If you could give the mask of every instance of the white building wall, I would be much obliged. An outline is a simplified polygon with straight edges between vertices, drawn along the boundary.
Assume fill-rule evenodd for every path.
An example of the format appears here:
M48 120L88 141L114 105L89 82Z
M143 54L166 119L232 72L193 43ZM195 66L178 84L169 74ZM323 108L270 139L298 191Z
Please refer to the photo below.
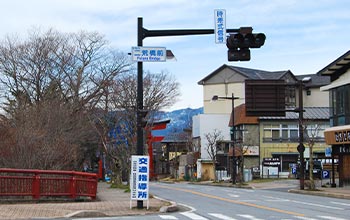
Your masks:
M204 114L230 114L232 110L232 101L229 99L220 99L216 101L212 101L212 96L216 95L220 97L232 97L233 92L235 97L239 97L239 99L234 100L234 105L237 106L245 102L245 91L244 82L237 82L239 83L221 84L212 84L203 86L203 100Z
M313 88L309 89L312 95L307 95L307 91L304 91L303 94L303 103L304 107L329 107L329 92L327 91L321 91L320 88Z
M219 131L221 131L221 133L224 138L224 140L230 140L230 128L228 127L228 123L230 119L230 114L201 114L193 117L193 137L201 137L201 142L200 140L201 148L201 159L210 159L210 158L207 152L207 141L205 137L205 134L212 133L215 129Z

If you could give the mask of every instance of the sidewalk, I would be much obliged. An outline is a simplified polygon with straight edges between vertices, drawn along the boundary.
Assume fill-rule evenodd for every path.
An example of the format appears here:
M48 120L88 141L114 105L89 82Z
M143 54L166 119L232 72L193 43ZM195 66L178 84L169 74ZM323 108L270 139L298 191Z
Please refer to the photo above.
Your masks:
M116 216L139 215L144 215L159 212L161 207L168 206L169 202L164 201L154 198L149 198L149 210L146 209L147 205L146 201L143 202L144 209L136 209L137 202L133 201L131 210L130 208L130 193L125 193L124 190L118 189L112 189L109 184L99 181L98 186L97 201L83 202L37 203L15 204L0 204L0 219L40 219L59 218L63 218L94 217Z
M143 215L162 212L166 212L167 210L176 208L176 204L172 204L169 202L163 201L157 198L151 198L149 201L149 210L145 210L148 202L144 201L144 209L136 209L136 201L133 201L132 205L133 209L130 209L130 194L120 189L114 189L110 188L110 185L100 181L98 185L97 201L87 202L36 203L16 204L0 204L0 219L51 219L55 218L66 219L82 217L97 217L116 216L139 215ZM288 192L331 197L337 198L350 199L350 188L329 188L317 187L318 191L309 191L305 186L305 190L299 190L296 183L291 180L284 181L277 181L257 183L250 183L241 187L255 189L291 188ZM194 182L191 184L203 184L215 186L238 187L231 184L233 183L214 183L210 182Z

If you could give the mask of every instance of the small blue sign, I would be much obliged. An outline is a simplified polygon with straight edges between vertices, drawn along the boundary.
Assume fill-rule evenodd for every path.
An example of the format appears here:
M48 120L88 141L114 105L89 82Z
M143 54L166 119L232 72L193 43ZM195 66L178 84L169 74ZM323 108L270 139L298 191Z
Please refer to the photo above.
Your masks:
M330 171L328 170L322 170L322 179L329 179L330 177Z
M295 167L293 167L291 168L292 174L296 174L297 172L297 168Z
M332 152L332 148L330 147L326 148L325 149L325 156L327 157L331 157Z

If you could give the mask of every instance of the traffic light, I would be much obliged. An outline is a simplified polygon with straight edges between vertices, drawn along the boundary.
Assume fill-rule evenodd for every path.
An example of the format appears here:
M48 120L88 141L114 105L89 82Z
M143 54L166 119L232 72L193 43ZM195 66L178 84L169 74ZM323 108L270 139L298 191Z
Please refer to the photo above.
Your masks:
M228 61L249 61L250 59L250 52L249 48L259 48L264 45L266 37L265 34L261 33L252 33L252 28L250 27L243 27L242 29L241 27L239 33L231 34L227 37L226 44L228 48Z
M264 45L266 37L265 34L261 33L255 34L251 33L245 34L238 33L236 34L231 34L231 35L227 37L227 41L226 44L229 49L242 48L259 48Z
M243 48L239 49L229 49L228 52L228 61L249 61L250 59L250 50L247 48Z

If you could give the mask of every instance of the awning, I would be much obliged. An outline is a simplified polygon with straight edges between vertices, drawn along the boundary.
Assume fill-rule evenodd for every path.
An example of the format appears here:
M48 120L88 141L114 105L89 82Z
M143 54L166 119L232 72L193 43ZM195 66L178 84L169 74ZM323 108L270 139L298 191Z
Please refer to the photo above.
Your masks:
M335 145L350 144L350 125L345 125L343 126L337 126L325 129L324 134L326 142L329 145Z

